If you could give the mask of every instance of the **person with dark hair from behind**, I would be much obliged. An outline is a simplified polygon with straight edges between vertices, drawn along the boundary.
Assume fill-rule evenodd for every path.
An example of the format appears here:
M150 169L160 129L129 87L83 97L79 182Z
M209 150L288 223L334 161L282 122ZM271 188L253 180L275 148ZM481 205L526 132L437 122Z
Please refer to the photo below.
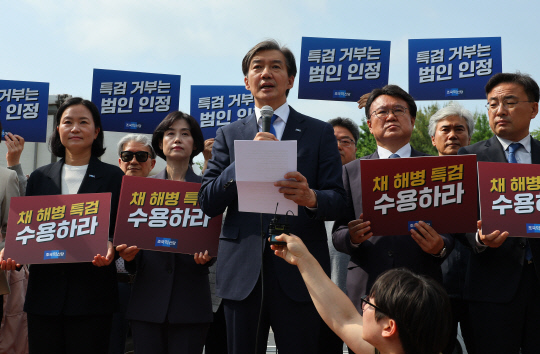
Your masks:
M278 241L285 241L287 246L275 245L271 246L275 254L289 263L297 266L318 312L331 329L342 338L349 348L356 354L390 353L399 354L439 354L444 348L449 337L450 327L450 305L448 296L442 286L429 277L418 275L406 269L392 269L381 274L374 283L368 295L361 297L363 316L358 312L355 306L339 288L330 280L314 257L313 257L299 237L283 234L276 237Z
M61 158L58 162L39 168L33 172L28 180L26 196L93 193L112 193L111 202L110 234L105 257L98 253L92 262L45 264L32 264L24 308L28 318L29 348L31 354L64 353L107 353L110 334L112 315L117 303L116 271L113 263L114 249L111 242L116 218L116 213L123 173L119 168L102 162L98 159L105 151L103 144L103 131L98 108L90 101L75 97L67 100L60 106L55 117L53 133L50 140L50 146L52 153ZM12 259L4 260L0 253L0 262L2 269L14 270L21 266Z
M134 245L128 247L124 244L117 246L117 250L126 262L126 269L131 273L136 273L126 315L131 322L135 353L140 354L159 354L174 353L197 354L202 353L207 331L212 319L212 311L208 273L208 267L212 258L207 251L192 255L148 250L140 250ZM193 158L204 150L204 141L202 132L196 120L191 116L179 111L175 111L168 114L156 128L152 138L152 146L157 155L166 161L166 168L151 178L175 181L200 183L201 177L195 174L192 168Z
M540 349L540 240L536 238L514 237L504 230L482 230L482 221L478 220L478 232L465 235L474 252L470 256L464 292L464 297L469 303L469 311L476 353L488 353L521 354L538 353ZM540 164L540 141L532 138L529 131L531 122L538 114L540 93L540 87L529 75L518 73L498 73L491 77L485 86L489 124L495 135L489 139L460 149L458 154L476 154L477 161L535 164ZM537 221L538 217L532 217L531 222ZM511 165L503 168L511 169Z

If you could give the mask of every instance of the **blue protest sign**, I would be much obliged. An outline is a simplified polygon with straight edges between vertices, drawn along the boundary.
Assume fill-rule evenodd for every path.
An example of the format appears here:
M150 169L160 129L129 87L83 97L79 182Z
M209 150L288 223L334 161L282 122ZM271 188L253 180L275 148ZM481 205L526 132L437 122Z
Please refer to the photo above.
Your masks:
M223 126L248 116L254 111L254 100L252 94L243 86L213 86L193 85L191 88L191 107L190 114L198 121L203 133L205 139L214 138L218 129Z
M152 134L155 128L169 112L178 110L180 89L180 75L174 75L95 69L93 71L92 100L100 110L103 127L105 131L111 131Z
M501 37L483 37L481 38L414 39L409 39L409 93L417 100L450 100L481 99L485 98L484 87L491 76L502 71Z
M348 39L342 39L303 37L302 42L300 65L299 90L298 97L302 99L334 100L339 101L357 101L362 95L371 91L375 88L388 84L390 49L390 41L383 41Z
M26 141L35 142L46 142L46 137L49 87L49 83L17 81L0 80L0 120L2 124L2 138L5 132L9 132L22 136Z

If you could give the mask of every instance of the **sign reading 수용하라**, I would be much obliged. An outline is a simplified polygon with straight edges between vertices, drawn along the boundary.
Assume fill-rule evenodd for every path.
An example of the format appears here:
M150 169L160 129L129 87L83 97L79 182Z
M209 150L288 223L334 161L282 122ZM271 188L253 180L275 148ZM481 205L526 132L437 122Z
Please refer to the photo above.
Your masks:
M360 159L361 171L362 202L364 219L371 221L371 230L375 236L400 235L408 234L418 221L422 220L431 226L439 233L452 233L475 232L477 224L477 171L475 155L419 157L392 159Z
M496 230L503 232L508 231L510 237L540 237L540 165L534 164L514 164L510 166L506 163L484 162L478 162L479 186L482 227L484 234L489 234Z
M91 262L97 254L105 255L107 251L107 241L109 237L109 228L111 193L96 193L92 194L59 195L16 197L11 199L5 250L5 256L11 258L21 264Z

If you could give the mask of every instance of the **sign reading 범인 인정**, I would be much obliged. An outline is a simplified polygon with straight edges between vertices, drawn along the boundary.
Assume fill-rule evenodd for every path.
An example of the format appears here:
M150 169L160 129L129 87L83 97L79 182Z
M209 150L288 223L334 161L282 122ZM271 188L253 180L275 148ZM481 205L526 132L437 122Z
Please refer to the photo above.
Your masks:
M409 92L415 100L449 100L482 99L486 97L484 87L492 75L502 72L501 37L482 37L480 38L453 38L431 39L409 39Z
M169 112L178 110L179 106L180 84L180 75L175 75L135 72L113 70L93 69L92 100L99 109L104 130L131 133L139 133L152 134L157 126Z
M356 102L364 94L371 92L375 88L382 87L388 84L390 52L390 41L302 37L302 45L298 85L299 85L298 98L308 99L344 101Z
M247 117L254 112L254 99L252 94L243 86L213 86L193 85L191 88L191 104L190 113L198 122L203 133L204 139L214 138L218 129L233 122Z
M0 121L2 124L2 138L7 131L19 135L29 142L46 142L46 136L48 105L49 83L0 80Z

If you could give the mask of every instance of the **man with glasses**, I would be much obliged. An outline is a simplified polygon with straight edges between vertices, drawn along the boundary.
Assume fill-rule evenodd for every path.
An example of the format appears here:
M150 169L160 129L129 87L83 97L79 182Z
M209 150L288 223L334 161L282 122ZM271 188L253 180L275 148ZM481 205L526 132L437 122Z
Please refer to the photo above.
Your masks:
M440 354L450 333L450 306L448 297L441 285L428 277L417 275L405 269L393 269L385 272L377 278L368 296L364 295L359 297L358 301L362 310L362 317L347 297L336 287L326 275L320 265L300 239L293 235L283 234L275 238L288 244L285 246L272 245L275 255L282 258L289 263L297 266L309 291L318 312L331 329L343 339L349 348L357 354L390 353Z
M140 177L147 177L156 164L156 155L152 147L150 138L141 134L128 134L121 139L118 143L119 166L126 175ZM109 352L111 354L116 353L120 354L125 352L125 344L128 327L128 322L125 316L131 292L131 287L132 279L125 268L124 261L122 258L118 258L116 262L118 283L119 299L120 306L118 311L114 313Z
M419 233L413 230L409 235L383 236L374 236L370 231L370 221L363 220L360 160L355 160L343 167L343 180L345 189L348 196L345 214L334 224L333 241L337 250L351 255L347 280L347 294L360 312L361 308L361 296L368 293L377 277L386 270L399 267L405 267L417 273L431 276L442 283L441 263L453 247L454 241L452 237L438 234L433 228L423 222L419 222ZM397 85L388 85L380 89L373 90L366 104L367 124L377 143L377 151L360 159L378 159L426 156L426 154L412 149L409 143L413 130L417 108L413 98Z
M540 260L540 239L508 236L514 236L503 230L486 234L482 232L481 221L478 221L478 233L466 235L474 251L470 258L469 267L464 292L465 299L469 301L469 310L476 351L480 353L521 353L538 353L540 346ZM537 116L540 90L538 85L529 75L518 73L500 73L493 76L486 85L487 105L490 126L495 134L492 138L460 149L458 154L477 154L477 161L540 164L540 142L532 138L529 132L531 120Z

